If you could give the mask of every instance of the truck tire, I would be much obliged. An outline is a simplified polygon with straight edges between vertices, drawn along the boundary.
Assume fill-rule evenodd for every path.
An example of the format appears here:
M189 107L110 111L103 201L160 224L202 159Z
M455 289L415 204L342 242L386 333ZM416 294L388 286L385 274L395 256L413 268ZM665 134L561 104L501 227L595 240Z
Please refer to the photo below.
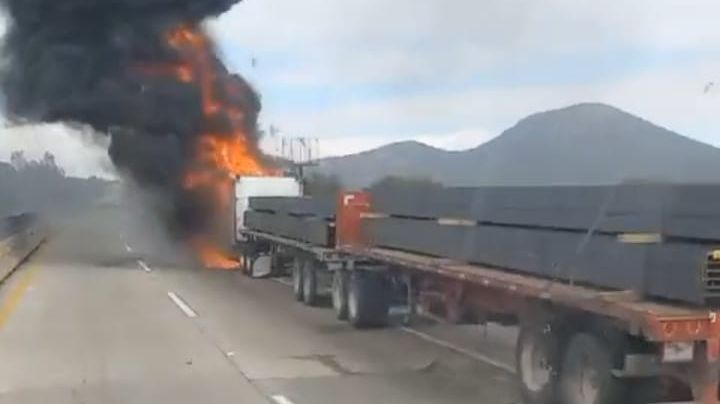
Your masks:
M271 255L270 271L267 277L277 277L282 276L287 274L286 263L286 256L283 256L281 252L277 248L273 248Z
M309 306L315 306L318 304L317 283L316 263L310 259L304 261L302 276L302 297L305 304Z
M389 293L390 291L386 281L381 274L365 271L353 271L350 276L350 282L348 290L348 318L350 322L354 327L358 328L381 327L387 325L390 300Z
M332 303L337 319L342 320L346 320L348 316L348 274L343 270L334 270L333 276L332 293Z
M550 323L522 324L516 344L516 350L515 355L518 385L524 402L528 404L555 404L557 400L557 389L560 364L559 343L558 335Z
M252 257L248 255L244 254L241 257L241 261L240 270L243 275L248 276L250 275L250 271L252 259Z
M616 377L612 374L614 353L612 347L603 339L588 333L581 332L576 334L571 338L563 359L558 388L561 404L610 404L628 402L626 396L625 381Z
M630 404L639 404L658 403L663 401L686 402L692 401L691 394L682 394L687 392L681 389L679 397L673 397L668 388L673 386L666 385L661 378L657 377L638 378L627 380L627 397L626 402Z
M303 301L303 260L296 258L293 261L292 272L291 277L292 275L293 295L297 301Z

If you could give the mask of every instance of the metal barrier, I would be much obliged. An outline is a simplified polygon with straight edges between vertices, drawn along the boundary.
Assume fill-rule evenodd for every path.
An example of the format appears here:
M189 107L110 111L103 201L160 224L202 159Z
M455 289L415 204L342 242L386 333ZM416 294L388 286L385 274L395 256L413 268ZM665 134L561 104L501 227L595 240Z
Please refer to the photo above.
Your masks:
M0 282L4 281L21 264L40 246L45 239L47 232L44 225L39 218L34 214L28 213L0 219Z

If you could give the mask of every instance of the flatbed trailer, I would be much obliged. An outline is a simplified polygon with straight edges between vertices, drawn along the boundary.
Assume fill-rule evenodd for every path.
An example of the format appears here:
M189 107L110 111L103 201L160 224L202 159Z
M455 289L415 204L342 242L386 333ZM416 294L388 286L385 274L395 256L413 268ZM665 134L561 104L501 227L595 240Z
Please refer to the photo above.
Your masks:
M450 323L487 323L518 324L520 331L516 347L515 369L522 396L528 404L585 404L638 403L678 401L717 404L720 361L720 321L717 310L649 299L628 290L608 290L582 285L575 285L507 270L454 261L449 259L372 246L364 238L361 222L374 218L369 197L363 193L345 193L339 200L336 224L337 239L335 248L321 247L257 231L245 230L249 241L263 245L262 250L291 262L295 297L310 305L317 304L322 293L329 293L338 319L349 320L356 328L388 325L389 307L396 302L407 305L406 321L412 321L414 314L430 314L447 319ZM274 274L282 273L285 266L278 264Z
M293 281L293 292L297 300L312 306L317 305L322 296L328 294L331 290L331 272L342 268L348 260L344 253L339 250L265 232L248 229L240 229L237 233L243 237L243 244L253 246L243 249L241 260L243 273L252 277L263 277L283 275L287 275L288 267Z
M623 379L647 389L663 388L650 382L663 376L675 378L688 386L698 403L718 403L718 361L720 357L720 328L717 311L645 300L632 291L611 291L582 286L564 284L545 279L439 258L381 248L343 248L348 255L383 263L396 271L412 273L413 299L421 310L444 317L453 323L495 321L503 323L519 323L521 330L517 350L516 367L518 378L528 378L520 383L528 390L524 394L527 402L556 402L548 398L530 396L539 391L536 380L561 376L543 375L546 371L555 372L554 367L548 366L549 355L560 355L575 333L603 340L601 345L614 363L611 371L619 380ZM533 352L540 337L554 340L552 352ZM636 393L654 396L652 391ZM642 397L636 402L649 402ZM534 355L542 356L533 360Z

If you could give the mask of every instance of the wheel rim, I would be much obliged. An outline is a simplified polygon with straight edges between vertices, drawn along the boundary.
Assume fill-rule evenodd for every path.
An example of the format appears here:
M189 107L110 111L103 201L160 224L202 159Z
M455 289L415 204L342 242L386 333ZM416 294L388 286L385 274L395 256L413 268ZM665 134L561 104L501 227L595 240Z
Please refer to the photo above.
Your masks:
M333 278L333 283L332 296L333 306L336 312L340 312L343 308L342 295L342 283L340 277L343 275L336 271Z
M297 264L293 266L292 278L293 284L293 289L296 295L300 294L302 290L301 273L300 266Z
M348 292L348 314L351 319L357 319L358 315L358 305L355 288L351 286Z
M583 404L592 404L596 402L599 394L599 375L592 363L592 359L587 355L583 355L577 370L574 372L575 382L570 385L575 386L571 392L574 403Z
M553 369L549 362L547 353L537 341L527 340L523 342L520 358L520 364L522 368L521 378L524 385L529 391L538 392L545 388L551 381Z
M312 280L313 282L312 276L313 276L310 270L305 270L303 273L303 294L307 299L311 299L313 294L312 287Z

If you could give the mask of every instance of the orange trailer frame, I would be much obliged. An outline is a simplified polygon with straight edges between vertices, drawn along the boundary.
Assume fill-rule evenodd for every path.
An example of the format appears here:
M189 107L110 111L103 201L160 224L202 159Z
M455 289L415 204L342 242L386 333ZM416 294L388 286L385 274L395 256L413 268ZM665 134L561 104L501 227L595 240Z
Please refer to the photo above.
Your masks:
M375 261L391 267L412 271L418 277L432 277L443 291L434 297L442 300L451 321L459 320L466 309L477 309L500 312L511 312L519 317L529 304L544 302L550 307L567 308L606 320L610 320L628 334L661 347L672 347L682 343L692 348L692 359L681 362L668 361L658 364L663 372L685 381L690 387L696 402L704 404L719 404L718 389L720 382L720 311L711 309L649 299L629 290L611 291L588 286L574 285L505 270L402 251L372 247L363 231L362 220L371 220L377 216L372 210L371 196L365 192L349 192L340 195L337 216L337 249L345 255L361 260Z

